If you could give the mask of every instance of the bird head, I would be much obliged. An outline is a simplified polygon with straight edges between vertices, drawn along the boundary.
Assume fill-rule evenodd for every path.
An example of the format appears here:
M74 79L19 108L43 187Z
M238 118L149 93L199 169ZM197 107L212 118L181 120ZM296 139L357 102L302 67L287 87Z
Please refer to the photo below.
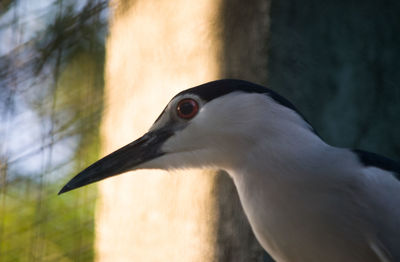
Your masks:
M140 169L158 169L207 168L228 169L236 163L240 163L245 158L249 148L257 146L264 138L273 139L286 132L288 126L281 123L292 123L303 128L310 129L310 127L289 101L267 88L245 81L228 79L215 81L185 90L173 97L147 133L136 140L99 160L78 174L62 188L59 194L129 171Z

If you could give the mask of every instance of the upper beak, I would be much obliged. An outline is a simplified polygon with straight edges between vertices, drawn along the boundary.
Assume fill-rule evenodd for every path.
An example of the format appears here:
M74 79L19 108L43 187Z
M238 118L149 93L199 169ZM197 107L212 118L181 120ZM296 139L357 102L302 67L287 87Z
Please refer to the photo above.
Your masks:
M62 188L58 194L61 194L80 187L102 180L106 178L120 174L133 169L143 163L158 157L164 154L161 149L162 144L174 133L172 131L160 129L158 130L150 131L140 138L125 146L99 160L78 174L73 178Z

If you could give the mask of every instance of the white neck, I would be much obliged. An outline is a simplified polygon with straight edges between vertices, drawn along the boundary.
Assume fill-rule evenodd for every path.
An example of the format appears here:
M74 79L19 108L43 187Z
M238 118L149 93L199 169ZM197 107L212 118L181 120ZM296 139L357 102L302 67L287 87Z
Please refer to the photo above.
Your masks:
M270 252L278 261L287 261L282 255L289 252L281 248L292 244L287 242L287 235L291 233L294 243L301 243L304 232L296 234L296 230L305 224L309 224L313 221L323 221L314 217L314 213L323 212L326 207L324 195L333 188L339 188L344 179L350 179L345 175L335 171L334 167L329 173L321 168L334 165L339 162L343 166L352 160L350 153L343 153L347 150L332 147L324 142L316 135L300 126L298 130L287 128L285 132L274 136L274 139L266 138L255 145L247 153L243 161L238 161L227 171L231 175L238 190L239 195L246 214L255 233L262 246ZM315 210L310 210L311 205Z

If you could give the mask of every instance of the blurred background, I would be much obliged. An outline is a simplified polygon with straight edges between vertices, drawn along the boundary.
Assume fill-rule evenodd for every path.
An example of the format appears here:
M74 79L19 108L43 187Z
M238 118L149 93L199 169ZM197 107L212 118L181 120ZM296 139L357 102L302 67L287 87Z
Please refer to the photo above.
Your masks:
M0 0L0 262L13 261L93 261L95 257L95 210L97 195L96 186L86 187L57 198L57 193L69 178L98 158L100 154L100 139L99 130L102 113L109 105L104 102L104 89L105 45L108 32L108 22L111 12L108 2L99 0L76 1L68 0ZM224 14L221 28L217 28L222 40L220 59L224 61L219 76L241 78L263 84L279 92L294 102L326 141L337 146L359 148L376 152L400 161L400 2L395 0L333 1L306 0L301 2L290 0L255 1L251 3L221 0L218 11ZM239 71L242 62L250 59L250 51L243 49L236 31L256 13L261 16L266 9L269 15L264 27L252 27L255 35L266 35L253 43L255 48L261 47L262 53L252 71ZM120 0L119 15L133 6L136 1ZM228 254L218 261L231 261Z
M39 1L21 0L0 0L0 261L93 261L95 187L75 192L63 198L57 197L57 192L69 177L98 158L99 150L99 138L98 131L103 105L102 101L104 82L103 72L104 62L104 42L107 31L107 2L100 1L43 0Z

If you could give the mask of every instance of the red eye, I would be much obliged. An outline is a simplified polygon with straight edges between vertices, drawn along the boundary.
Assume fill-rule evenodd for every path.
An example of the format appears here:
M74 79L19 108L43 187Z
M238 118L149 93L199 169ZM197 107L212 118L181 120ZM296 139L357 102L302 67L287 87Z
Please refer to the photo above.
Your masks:
M177 113L179 117L185 119L189 119L193 117L198 113L199 107L198 103L193 99L189 98L185 99L184 99L178 102L177 107Z

